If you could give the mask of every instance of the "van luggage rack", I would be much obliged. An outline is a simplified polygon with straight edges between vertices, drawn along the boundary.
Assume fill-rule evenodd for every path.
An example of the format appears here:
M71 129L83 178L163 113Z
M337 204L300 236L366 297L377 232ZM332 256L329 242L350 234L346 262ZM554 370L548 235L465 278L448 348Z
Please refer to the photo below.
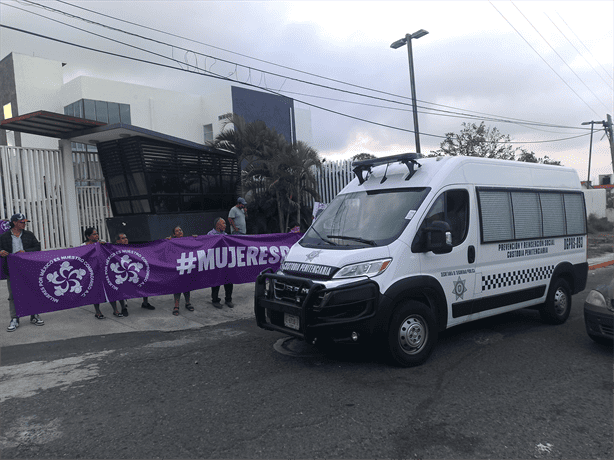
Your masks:
M372 167L384 164L389 165L390 163L399 162L404 164L408 167L409 173L405 180L409 180L416 171L415 166L420 167L422 166L415 160L422 158L422 155L417 153L405 153L402 154L353 162L352 165L353 170L361 185L367 180L371 171ZM387 168L381 181L381 183L385 182L387 178L386 177Z

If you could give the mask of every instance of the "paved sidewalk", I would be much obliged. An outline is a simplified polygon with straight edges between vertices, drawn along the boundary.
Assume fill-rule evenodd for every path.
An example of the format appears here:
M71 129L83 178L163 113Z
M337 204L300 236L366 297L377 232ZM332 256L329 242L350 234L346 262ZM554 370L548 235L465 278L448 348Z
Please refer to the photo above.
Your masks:
M119 318L112 315L112 306L108 303L101 304L100 309L106 319L100 320L94 317L95 310L93 305L79 307L40 315L45 322L44 326L36 326L30 323L29 316L20 318L20 326L13 332L6 331L10 321L8 302L8 292L5 280L0 280L0 347L61 340L79 337L103 335L141 331L174 331L200 328L205 326L254 317L253 303L254 295L254 283L234 285L233 296L234 309L230 309L222 301L223 309L216 309L211 302L211 288L191 291L191 304L196 310L192 312L185 309L183 295L181 296L179 317L172 314L174 303L173 294L149 298L150 303L155 306L155 311L141 308L142 298L127 300L129 316ZM224 290L223 286L219 291L223 300Z
M172 311L174 304L173 295L168 295L150 298L150 303L156 307L154 311L141 308L141 299L132 299L127 301L129 316L120 318L114 317L109 303L101 304L101 311L105 316L105 320L99 320L94 317L95 308L91 305L40 315L45 322L45 326L36 326L31 324L28 317L21 318L19 328L13 332L6 331L10 321L6 281L0 280L0 348L8 346L53 341L80 337L142 331L172 331L194 329L241 319L250 319L255 321L253 308L254 282L234 286L233 297L234 309L230 309L224 305L222 310L213 307L209 288L191 292L191 302L195 309L193 313L185 309L183 295L180 304L180 316L173 316ZM589 260L589 269L595 269L614 264L614 253ZM223 286L220 291L222 298L224 291Z

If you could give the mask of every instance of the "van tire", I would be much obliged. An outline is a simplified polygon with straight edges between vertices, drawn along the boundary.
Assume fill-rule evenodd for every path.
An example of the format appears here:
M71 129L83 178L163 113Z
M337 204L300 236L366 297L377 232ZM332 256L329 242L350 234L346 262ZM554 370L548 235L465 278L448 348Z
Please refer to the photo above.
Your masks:
M431 309L423 303L412 300L407 300L398 304L392 315L388 332L388 348L389 356L393 364L404 367L416 366L424 363L430 355L437 341L438 333L436 318Z
M552 283L545 303L540 310L540 314L543 321L549 324L559 325L565 323L569 316L571 311L571 291L567 282L563 278L559 278Z

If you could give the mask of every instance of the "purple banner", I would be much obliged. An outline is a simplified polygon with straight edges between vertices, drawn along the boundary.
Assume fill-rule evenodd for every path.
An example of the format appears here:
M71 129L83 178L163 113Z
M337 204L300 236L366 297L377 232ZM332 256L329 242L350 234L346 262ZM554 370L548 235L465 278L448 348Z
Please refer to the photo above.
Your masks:
M116 300L163 295L190 291L228 283L239 284L253 282L261 271L267 268L277 269L290 247L303 235L290 233L284 234L250 235L217 235L179 238L170 240L160 240L141 245L97 244L62 250L13 254L7 258L17 316L23 316L72 308L90 304Z

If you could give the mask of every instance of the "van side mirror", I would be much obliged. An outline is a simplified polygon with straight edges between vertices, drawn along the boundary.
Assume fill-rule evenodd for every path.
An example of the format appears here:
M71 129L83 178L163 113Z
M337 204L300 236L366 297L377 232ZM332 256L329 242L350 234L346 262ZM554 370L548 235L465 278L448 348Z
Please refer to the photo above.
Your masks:
M430 226L425 228L424 231L426 238L426 251L431 251L435 254L444 254L449 253L453 250L451 229L450 225L444 221L434 221Z

